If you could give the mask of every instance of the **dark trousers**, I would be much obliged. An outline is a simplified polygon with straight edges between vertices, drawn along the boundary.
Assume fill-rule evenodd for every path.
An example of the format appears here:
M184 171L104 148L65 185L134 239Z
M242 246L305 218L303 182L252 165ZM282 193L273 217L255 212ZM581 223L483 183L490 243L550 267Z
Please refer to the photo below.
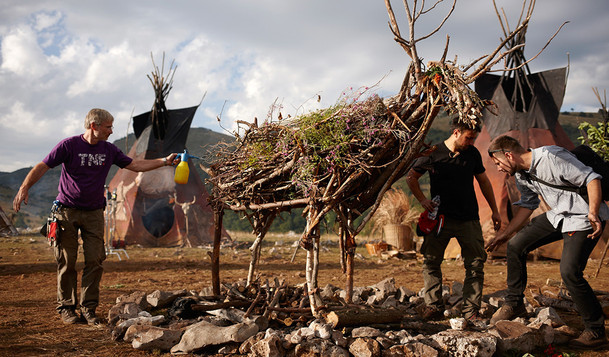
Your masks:
M583 275L588 259L599 238L591 239L586 237L592 230L561 233L562 223L556 229L551 224L544 213L532 219L530 223L507 242L507 292L506 303L513 305L522 303L527 282L527 272L526 263L528 253L542 246L563 239L563 247L560 268L561 277L571 296L582 318L586 329L599 330L604 331L604 316L602 308L592 289Z
M54 250L57 266L57 309L68 308L73 309L78 306L77 293L77 274L76 265L79 247L79 231L83 244L84 266L82 274L80 302L80 306L85 309L94 311L99 303L99 288L103 271L102 262L106 259L104 240L104 224L103 209L88 211L69 208L61 208L59 212L56 214L62 228L59 239L59 243Z
M442 275L441 266L447 245L452 237L456 238L461 248L461 254L464 260L465 274L463 285L463 302L462 315L468 318L479 311L482 299L484 276L484 264L487 258L480 224L479 220L464 221L447 218L438 236L434 231L424 237L424 241L421 247L421 252L424 256L423 271L425 304L444 309L444 304L442 298Z

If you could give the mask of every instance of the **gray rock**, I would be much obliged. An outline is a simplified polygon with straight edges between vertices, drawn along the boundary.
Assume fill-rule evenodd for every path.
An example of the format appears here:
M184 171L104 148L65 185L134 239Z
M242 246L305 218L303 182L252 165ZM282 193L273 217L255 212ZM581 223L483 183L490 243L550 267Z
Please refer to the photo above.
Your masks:
M545 341L543 336L539 332L519 322L513 321L498 321L495 325L493 329L489 330L489 333L498 337L499 337L497 344L497 352L504 353L509 350L528 352L533 350L538 347L545 347Z
M329 344L327 341L323 340L318 341L309 341L301 343L303 344L296 345L293 352L293 356L298 357L309 357L324 356L324 351L325 347ZM289 355L292 356L292 354Z
M163 291L157 290L152 293L147 295L146 299L150 306L155 308L159 308L166 307L173 303L176 298L186 295L187 291L184 289L180 290L174 291Z
M375 340L380 344L382 349L386 349L394 345L395 343L393 340L384 336L380 336L375 338Z
M413 342L408 344L400 345L396 345L389 348L383 351L382 354L383 357L400 357L404 356L411 357L417 357L421 356L430 357L437 357L439 354L437 350L432 347L420 342Z
M239 354L239 344L237 343L229 343L222 346L222 347L218 349L218 354L225 355L232 355Z
M322 339L329 339L331 338L333 329L332 329L331 325L327 324L326 323L316 319L309 325L309 328L313 330L314 332L315 337L318 337Z
M261 331L252 336L242 343L239 347L239 353L244 354L248 354L251 349L252 346L256 343L264 338L265 338L266 333L263 331Z
M379 296L378 296L375 294L369 296L366 302L367 305L371 306L375 304L379 301Z
M280 357L285 355L285 352L282 347L282 342L280 337L276 334L272 334L269 336L264 338L252 345L248 355L250 357Z
M110 325L115 325L120 322L132 318L137 317L139 313L143 311L138 303L132 302L121 302L111 307L108 313L108 320Z
M356 338L364 337L373 338L381 336L384 336L383 332L378 329L370 327L365 326L363 327L354 328L351 333L351 337Z
M141 316L133 318L123 321L116 325L112 331L112 338L115 340L120 340L125 334L128 329L129 328L134 325L142 325L157 326L165 321L165 317L161 315L157 316ZM146 314L150 314L146 312Z
M345 348L348 346L348 342L347 338L345 338L342 332L337 330L332 330L331 339L334 343L334 344L343 348Z
M375 340L371 338L356 338L349 346L349 351L353 356L358 357L381 357L381 347L379 343Z
M330 284L328 284L321 290L320 294L321 298L325 301L330 301L334 300L335 293L338 289L338 288Z
M136 291L130 294L119 296L116 300L116 304L127 303L134 303L139 306L141 310L147 310L150 306L147 301L146 296L146 292L142 291Z
M556 328L565 325L564 321L563 321L554 308L550 307L544 307L539 310L536 317L529 325L529 327L538 328L542 325L548 325Z
M396 297L400 303L403 303L408 302L409 298L416 295L416 292L414 292L404 287L399 287L397 294L396 292Z
M395 285L395 280L392 276L372 286L371 287L375 289L385 298L390 295L394 295L397 291L397 289Z
M154 350L169 351L180 339L183 331L160 328L156 326L142 326L139 331L132 340L132 344L133 348L141 350ZM130 328L136 327L134 325Z
M243 342L258 332L258 326L253 323L241 323L226 327L220 327L212 324L206 321L202 321L189 327L184 333L179 343L171 349L171 354L180 354L189 353L203 348L207 346L216 345L220 345L229 342Z
M382 308L397 308L398 302L395 297L390 295L385 300L381 305Z
M487 333L467 331L446 330L431 336L430 336L443 350L448 352L450 356L463 357L477 356L480 357L489 357L493 356L497 349L497 338Z

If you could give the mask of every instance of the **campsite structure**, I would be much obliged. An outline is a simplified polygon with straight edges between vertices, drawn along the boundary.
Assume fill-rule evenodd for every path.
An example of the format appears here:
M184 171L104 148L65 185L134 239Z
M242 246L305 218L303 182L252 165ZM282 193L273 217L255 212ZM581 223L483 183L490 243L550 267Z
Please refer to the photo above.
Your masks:
M0 237L4 237L16 235L18 234L18 232L12 222L8 215L6 215L1 206L0 209Z
M211 242L213 230L213 214L207 203L208 193L191 160L189 160L190 173L187 184L175 184L174 179L174 168L169 166L142 173L138 173L123 169L119 170L109 184L108 193L115 202L108 206L107 221L113 223L108 230L107 241L114 247L126 245L137 244L147 247L174 246L195 246ZM172 64L166 78L157 67L149 78L155 91L155 101L151 111L133 117L133 124L136 140L129 152L129 157L150 159L164 157L172 153L180 153L184 151L190 126L198 106L173 110L168 110L165 105L165 101L172 87L172 79L176 69ZM187 210L183 209L184 202L192 202Z
M351 302L356 236L370 219L379 205L383 195L408 169L413 160L422 154L425 137L434 119L442 109L466 123L479 122L485 103L468 86L492 67L508 53L498 51L525 30L531 16L535 1L525 2L523 21L509 33L496 50L463 67L446 60L448 42L441 60L424 65L417 51L417 43L438 32L455 8L454 0L448 13L431 33L416 38L414 32L415 22L435 7L423 9L424 3L417 4L411 9L408 1L404 2L408 23L409 36L403 38L389 0L385 0L391 30L397 43L404 49L412 61L408 69L399 93L394 97L383 100L375 96L363 99L361 92L340 100L335 107L300 117L267 122L259 126L256 122L248 124L244 134L238 138L240 142L236 149L225 152L208 170L213 188L210 200L215 212L214 250L212 256L212 282L215 294L220 294L219 263L219 247L223 213L225 209L241 212L249 218L257 238L252 247L252 258L248 284L254 283L253 273L260 251L260 243L273 220L279 212L305 206L307 225L299 241L307 253L306 268L307 289L312 313L316 316L322 306L317 287L317 277L320 247L320 222L327 213L335 211L340 232L341 265L347 276L347 303Z
M505 51L513 49L506 57L505 71L498 75L487 73L480 76L475 82L475 89L481 99L491 101L492 105L485 108L482 113L482 131L474 144L483 155L483 161L488 176L492 184L502 219L502 227L506 227L513 214L512 204L520 199L513 177L498 171L486 152L493 139L501 135L508 135L517 139L524 147L535 148L547 145L558 145L571 151L575 146L558 121L566 87L568 68L564 67L532 73L524 56L526 25L522 31L505 44ZM534 255L542 257L560 259L562 250L562 242L555 242L535 250ZM492 213L486 204L480 190L476 186L481 222L490 222ZM446 251L446 257L455 257L460 253L460 247L452 241ZM500 24L506 38L509 32L508 21L502 19L497 10ZM543 202L533 214L537 215L550 209ZM492 254L499 256L505 254L505 245ZM592 256L599 256L596 252Z

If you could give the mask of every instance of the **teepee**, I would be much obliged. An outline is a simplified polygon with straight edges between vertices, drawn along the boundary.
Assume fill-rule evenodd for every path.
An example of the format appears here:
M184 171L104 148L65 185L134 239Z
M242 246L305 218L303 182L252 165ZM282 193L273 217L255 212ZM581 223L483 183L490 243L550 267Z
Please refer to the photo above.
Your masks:
M498 171L487 153L491 141L501 135L508 135L518 139L524 148L535 148L547 145L559 145L569 150L574 148L574 144L567 135L558 120L566 88L567 68L558 68L535 73L531 73L524 55L525 31L505 46L511 48L520 45L522 46L508 55L505 70L501 75L485 74L475 81L475 89L481 99L492 101L493 105L483 111L483 129L476 141L475 145L482 154L486 172L492 184L497 203L502 219L502 227L505 227L513 216L513 203L519 200L519 193L515 185L514 178ZM562 252L562 241L542 247L535 251L536 256L559 259ZM490 209L478 187L477 192L481 222L492 222ZM549 209L543 202L533 214L535 216ZM500 255L505 254L505 245L493 254ZM499 17L503 30L507 29Z
M174 168L169 166L138 173L123 169L119 170L108 185L108 196L106 241L115 246L138 244L147 247L176 246L195 246L212 241L213 233L213 215L208 203L208 193L191 160L189 160L190 175L187 184L175 184L174 179ZM166 79L157 67L149 78L154 88L156 97L151 111L133 117L133 125L136 141L128 153L129 157L151 159L164 157L172 153L180 153L184 151L190 126L198 106L173 110L168 110L164 104L172 85L172 80L175 69L172 64Z
M1 206L0 208L0 237L5 237L15 235L19 234L18 233L11 220L5 213L2 208Z

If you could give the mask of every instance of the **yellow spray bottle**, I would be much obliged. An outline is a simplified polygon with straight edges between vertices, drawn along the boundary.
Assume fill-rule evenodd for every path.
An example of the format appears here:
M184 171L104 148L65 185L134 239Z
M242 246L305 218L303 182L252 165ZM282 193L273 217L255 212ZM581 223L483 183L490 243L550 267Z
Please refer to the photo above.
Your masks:
M183 153L177 155L180 157L180 163L177 165L174 176L174 181L178 184L187 184L189 176L189 172L188 159L191 158L195 158L200 159L195 156L189 155L186 148Z

